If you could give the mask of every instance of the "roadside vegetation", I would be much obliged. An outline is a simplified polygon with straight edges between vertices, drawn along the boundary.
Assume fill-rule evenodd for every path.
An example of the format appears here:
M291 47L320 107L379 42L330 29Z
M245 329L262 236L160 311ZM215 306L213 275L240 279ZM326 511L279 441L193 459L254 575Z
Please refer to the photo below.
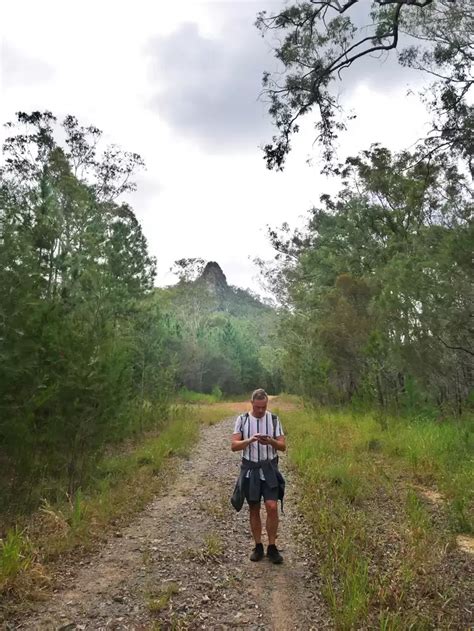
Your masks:
M304 410L286 411L283 417L289 443L289 459L299 479L301 507L311 530L311 542L322 583L322 590L338 629L366 628L394 629L421 628L467 628L469 624L469 601L473 594L470 572L473 553L459 548L456 537L458 533L472 533L474 513L473 476L474 423L472 419L445 419L442 424L421 418L384 417L382 424L380 414L311 407Z
M314 407L293 396L283 395L272 402L272 409L281 415L289 442L288 463L298 480L300 508L310 528L309 542L324 595L338 629L369 627L384 629L432 628L434 624L444 628L463 628L468 619L467 604L471 590L469 568L473 558L457 544L460 532L468 537L473 528L472 453L474 430L472 419L444 419L442 423L418 416L403 418L355 410ZM172 478L176 458L187 454L198 437L200 424L212 424L245 410L246 401L209 401L189 392L195 403L176 404L160 430L128 441L110 451L97 464L97 473L90 485L62 503L44 503L37 512L11 525L0 548L0 588L9 609L22 607L25 600L45 598L54 583L55 563L66 555L73 557L95 549L100 541L117 530L145 506Z
M164 490L171 479L178 459L187 455L199 436L199 426L211 424L236 414L235 409L245 408L245 404L232 402L215 404L203 403L209 395L188 392L189 397L196 400L198 404L180 403L171 406L167 419L158 424L158 428L114 446L96 464L94 475L83 488L59 501L44 500L36 511L28 514L2 512L5 535L0 541L0 595L8 608L20 606L23 601L44 598L54 583L55 563L66 555L80 556L97 548L100 542L118 530L145 507L157 493Z
M289 443L288 458L301 485L301 507L311 530L310 543L324 594L338 628L420 629L469 627L473 519L472 218L472 109L467 92L472 86L472 2L385 2L373 9L374 41L360 27L353 0L341 8L325 1L290 5L277 14L259 14L257 27L277 35L275 53L283 66L282 87L266 72L263 84L279 134L265 148L268 167L283 168L299 118L318 105L326 169L338 179L337 195L323 194L299 230L285 223L268 231L275 255L269 263L257 261L274 303L229 284L217 262L192 258L175 261L176 285L155 288L156 265L134 210L123 198L135 189L134 176L144 165L139 154L103 145L102 132L70 115L59 122L51 112L20 112L8 124L0 166L0 568L0 595L9 608L32 598L43 598L54 582L55 562L90 550L139 511L167 484L177 458L186 454L198 439L199 428L245 411L243 400L256 387L293 393L278 400ZM408 151L395 152L377 143L335 165L334 140L343 131L329 87L341 70L372 51L370 47L350 58L355 46L370 41L378 49L392 50L400 26L413 38L413 46L400 52L401 64L428 72L436 81L424 92L434 118L430 135ZM172 599L173 591L150 594L150 609L160 610ZM223 551L211 532L201 554L217 558Z
M114 448L97 463L94 476L85 487L62 501L52 502L45 500L36 511L28 515L12 515L5 537L0 541L0 594L23 598L41 598L43 592L48 589L53 572L54 563L63 554L81 554L96 547L98 543L144 508L157 492L163 489L172 474L176 457L185 455L198 436L199 426L191 410L185 406L176 406L159 431L152 432ZM3 513L5 523L10 517L7 513Z

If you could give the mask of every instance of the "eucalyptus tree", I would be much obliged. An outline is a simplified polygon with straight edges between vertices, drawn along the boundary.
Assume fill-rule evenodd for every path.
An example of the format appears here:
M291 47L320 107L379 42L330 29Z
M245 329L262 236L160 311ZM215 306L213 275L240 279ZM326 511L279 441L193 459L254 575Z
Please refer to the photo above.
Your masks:
M270 238L280 258L270 272L290 309L284 325L287 354L287 378L294 387L314 397L326 400L351 399L355 394L377 400L383 405L396 403L406 395L408 382L415 383L421 395L434 403L461 410L473 386L472 363L472 305L470 245L473 236L472 199L465 175L442 158L423 160L405 152L394 156L386 149L376 146L357 157L349 159L343 172L345 186L336 198L323 195L320 207L311 210L306 229L292 233L287 228L281 232L273 230Z
M344 82L354 67L361 65L369 57L397 54L400 65L420 71L433 82L421 92L432 113L432 129L422 144L424 156L446 150L467 160L472 173L474 148L472 99L474 47L474 8L471 0L375 0L371 3L361 0L296 0L285 5L284 9L274 13L260 12L256 25L274 46L274 53L281 66L276 72L263 74L263 94L270 104L269 111L277 131L272 141L265 146L265 157L269 168L281 169L290 150L292 136L300 130L300 121L316 109L315 133L323 148L327 168L333 168L334 143L339 133L345 129L346 120L334 89L338 81Z

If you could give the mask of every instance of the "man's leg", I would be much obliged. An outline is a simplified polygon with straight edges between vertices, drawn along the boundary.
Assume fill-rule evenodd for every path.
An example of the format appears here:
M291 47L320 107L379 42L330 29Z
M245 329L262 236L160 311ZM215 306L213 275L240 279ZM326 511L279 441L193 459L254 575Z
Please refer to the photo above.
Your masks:
M244 491L249 507L250 524L252 535L255 541L255 546L250 557L250 561L260 561L264 556L264 549L261 541L262 531L262 527L260 513L260 500L257 502L249 502L249 479L244 480Z
M277 502L276 500L265 500L266 516L266 527L268 538L268 542L270 546L275 544L279 520Z
M263 545L261 542L262 529L260 513L260 503L249 503L250 524L253 537L255 541L255 546L250 557L250 561L260 561L264 556L264 550Z
M250 524L251 528L252 535L254 539L256 544L260 544L261 542L262 528L260 512L260 503L249 503Z
M266 522L266 527L269 544L267 550L267 556L272 563L279 564L283 562L283 558L277 548L275 544L277 533L279 519L278 514L277 500L275 499L265 498L265 506L267 515Z

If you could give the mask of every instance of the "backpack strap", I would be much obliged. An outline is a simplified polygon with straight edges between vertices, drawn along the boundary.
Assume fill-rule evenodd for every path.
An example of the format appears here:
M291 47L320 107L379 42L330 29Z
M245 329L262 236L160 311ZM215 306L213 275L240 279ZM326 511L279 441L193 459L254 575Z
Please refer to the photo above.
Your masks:
M271 416L272 416L273 432L273 438L276 438L276 434L278 418L277 415L276 415L272 413Z
M272 419L273 431L273 438L276 438L276 434L278 419L277 415L276 415L272 413L271 415ZM245 424L249 419L249 414L247 411L246 413L241 415L243 418L241 426L242 439L244 436L244 428Z
M247 411L246 413L241 415L242 419L241 428L242 439L244 439L244 430L245 424L249 419L249 414Z

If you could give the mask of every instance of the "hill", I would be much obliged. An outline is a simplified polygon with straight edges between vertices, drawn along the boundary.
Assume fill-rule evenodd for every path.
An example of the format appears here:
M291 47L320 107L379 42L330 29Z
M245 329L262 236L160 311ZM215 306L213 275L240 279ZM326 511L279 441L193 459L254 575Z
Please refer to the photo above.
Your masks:
M263 303L248 291L228 284L225 274L217 262L212 261L204 264L194 280L183 276L176 285L157 290L159 304L176 330L177 365L181 384L191 389L206 392L218 388L226 393L243 393L260 385L278 392L281 385L280 355L277 332L278 314L273 308Z
M163 292L163 298L176 306L189 303L190 297L196 296L202 309L217 312L223 312L236 317L252 317L264 313L274 313L274 309L265 304L249 291L228 284L226 277L220 266L217 262L211 261L206 264L195 280L191 280L183 278L175 285L167 287Z

